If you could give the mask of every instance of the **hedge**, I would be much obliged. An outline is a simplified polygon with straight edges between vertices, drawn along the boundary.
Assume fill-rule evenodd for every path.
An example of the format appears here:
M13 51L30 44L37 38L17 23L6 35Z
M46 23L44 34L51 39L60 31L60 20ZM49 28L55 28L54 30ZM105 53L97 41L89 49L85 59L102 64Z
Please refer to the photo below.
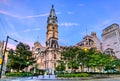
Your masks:
M91 75L86 73L81 73L79 74L57 74L57 77L89 77Z
M6 73L6 76L10 76L19 77L30 76L34 75L32 73L28 72L12 72L10 73Z

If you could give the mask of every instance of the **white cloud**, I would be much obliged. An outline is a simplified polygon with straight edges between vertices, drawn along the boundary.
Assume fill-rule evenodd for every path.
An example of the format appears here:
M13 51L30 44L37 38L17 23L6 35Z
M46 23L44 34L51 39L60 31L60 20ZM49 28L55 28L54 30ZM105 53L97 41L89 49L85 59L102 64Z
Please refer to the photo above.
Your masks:
M40 17L45 17L49 15L49 13L40 14L36 15L29 15L31 16L27 15L29 16L18 15L11 13L10 13L6 11L0 10L0 14L2 14L12 17L20 19L27 19ZM61 14L61 12L56 12L56 14Z
M9 12L4 11L0 11L0 13L6 15L16 18L23 19L31 18L42 17L50 15L48 14L50 13L41 14L37 15L25 16L21 16L9 13ZM56 14L61 14L61 12L56 12Z
M60 12L56 12L57 15L62 13Z
M44 13L46 14L34 15L23 17L24 18L30 18L41 17L48 16L50 14L48 13ZM56 12L56 14L61 14L61 12Z
M15 26L11 23L7 17L5 17L6 20L10 28L10 30L12 30L16 31L15 28Z
M13 24L9 22L8 23L9 25L12 30L15 30L15 28Z
M27 29L22 32L30 32L32 30L29 29Z
M70 15L74 13L70 11L66 13L68 13Z
M17 33L19 32L9 32L10 37L11 36L15 36L19 38L21 38L21 36Z
M32 29L27 29L22 32L28 32L41 30L41 28L33 28L35 29L30 30Z
M66 22L62 23L59 23L60 26L66 26L64 27L74 26L78 26L80 24L76 23Z
M37 30L41 30L41 28L35 28L34 30L39 31Z
M35 15L23 17L24 18L30 18L41 17L48 16L50 14L48 13L45 14Z
M119 23L120 18L119 17L115 17L113 18L107 19L100 22L95 25L91 26L92 28L93 26L93 29L101 31L102 30L108 26L114 23Z
M0 13L6 15L16 18L22 18L20 16L13 14L10 13L5 11L0 11Z
M13 32L9 35L17 35L17 33L15 32Z
M81 6L81 7L86 5L81 3L77 5L80 6Z
M93 29L90 30L100 31L103 30L103 29L113 23L111 22L114 20L108 19L106 20L105 20L98 24L92 26Z
M60 38L59 41L60 44L65 46L71 41L67 40L66 40L62 38Z

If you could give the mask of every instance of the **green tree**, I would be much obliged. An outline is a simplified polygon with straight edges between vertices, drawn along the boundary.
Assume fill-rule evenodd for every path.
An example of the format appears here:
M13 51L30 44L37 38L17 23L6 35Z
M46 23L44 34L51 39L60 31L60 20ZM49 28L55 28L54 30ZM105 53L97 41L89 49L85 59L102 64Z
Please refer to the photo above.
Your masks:
M115 64L116 68L120 69L120 59L115 59L112 63L113 67Z
M79 64L77 60L77 52L78 48L76 47L68 47L64 49L65 50L61 52L62 58L62 60L65 60L67 65L68 65L69 69L70 67L73 73L74 72L76 68L77 69L78 69Z
M114 60L112 56L108 54L103 53L101 54L100 54L99 67L102 69L107 67L111 67L111 62Z
M86 63L87 58L86 55L86 51L83 49L79 48L78 47L76 51L77 55L77 61L79 65L81 68L81 73L83 70L84 66Z
M92 57L91 58L89 62L89 66L92 68L94 68L94 73L95 71L95 69L97 66L100 58L98 54L94 54L90 56Z
M65 63L61 61L60 60L60 64L55 68L57 72L58 71L65 71L66 67L65 68Z
M88 68L88 72L90 67L91 69L93 68L95 72L95 69L99 70L100 72L105 68L109 68L107 67L112 68L114 67L112 66L120 67L120 65L119 60L114 61L115 59L114 57L108 54L103 53L99 51L95 48L86 49L82 49L79 47L68 47L64 49L61 54L62 60L66 61L68 63L66 63L69 69L70 68L71 68L73 73L76 68L77 70L80 65L81 67L81 71L84 71L84 66Z
M89 66L90 61L92 58L91 57L96 51L96 49L94 48L89 48L91 49L85 48L84 49L78 48L77 53L78 54L77 59L80 64L82 72L83 71L84 71L83 67L84 69L84 66L88 68L88 72L89 71L90 65Z
M16 47L16 50L12 50L12 48L9 52L9 61L7 67L11 69L13 69L19 71L25 68L25 67L29 67L27 66L31 65L37 61L34 60L36 59L32 57L32 51L31 53L29 45L24 44L20 42Z
M110 63L105 66L105 70L112 70L119 69L120 67L120 59L115 58L111 60L108 62Z
M90 59L88 63L91 68L94 68L94 72L96 67L98 70L99 68L100 73L105 67L107 69L112 68L113 64L112 66L112 62L114 59L111 55L103 53L99 51L97 51L93 53L90 57Z

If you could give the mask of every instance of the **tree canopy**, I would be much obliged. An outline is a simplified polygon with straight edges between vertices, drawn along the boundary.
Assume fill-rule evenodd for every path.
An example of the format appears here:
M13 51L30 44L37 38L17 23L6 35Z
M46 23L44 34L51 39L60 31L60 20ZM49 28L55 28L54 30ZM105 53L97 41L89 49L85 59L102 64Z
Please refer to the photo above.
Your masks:
M61 53L62 61L63 59L66 63L69 69L70 68L72 69L72 73L76 68L77 70L80 65L81 67L81 69L85 67L90 68L94 68L94 72L96 67L98 70L99 68L99 71L103 70L106 66L106 69L109 65L110 68L114 66L119 67L120 67L120 64L118 59L113 56L109 54L106 54L102 52L97 50L96 48L84 49L83 49L79 47L66 47Z
M25 68L25 67L29 67L27 66L31 65L36 62L35 59L34 57L33 59L32 52L31 53L30 49L29 45L25 44L24 44L20 42L16 47L16 49L15 50L11 49L9 52L9 56L8 57L9 59L7 67L10 69L16 70L19 71Z

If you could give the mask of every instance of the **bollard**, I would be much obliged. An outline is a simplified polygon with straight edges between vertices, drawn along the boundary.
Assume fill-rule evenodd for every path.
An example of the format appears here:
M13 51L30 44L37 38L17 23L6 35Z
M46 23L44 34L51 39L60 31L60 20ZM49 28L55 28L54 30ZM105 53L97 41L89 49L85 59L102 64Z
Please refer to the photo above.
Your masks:
M50 75L49 73L49 77L50 79Z

